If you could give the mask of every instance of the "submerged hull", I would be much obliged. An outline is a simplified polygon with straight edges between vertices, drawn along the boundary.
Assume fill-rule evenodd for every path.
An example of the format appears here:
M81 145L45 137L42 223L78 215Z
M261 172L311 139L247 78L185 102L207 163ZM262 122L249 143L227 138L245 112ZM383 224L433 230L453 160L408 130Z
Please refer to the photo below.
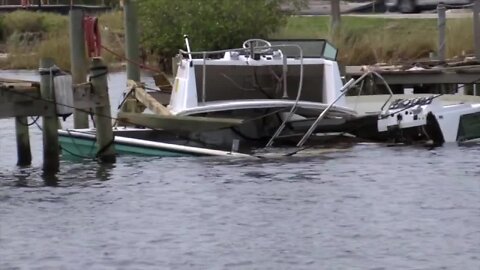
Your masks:
M423 142L428 142L434 145L440 145L454 142L461 143L480 140L480 104L468 104L442 105L438 99L439 95L435 96L409 99L398 99L392 102L388 110L380 115L377 122L378 132L394 142L406 143Z
M212 149L180 145L146 140L131 138L123 136L115 136L113 143L117 154L138 155L147 156L170 157L212 156L248 157L249 155L233 152L223 151ZM95 141L95 137L94 130L59 130L59 142L61 146L63 155L67 156L83 158L95 158L98 150Z

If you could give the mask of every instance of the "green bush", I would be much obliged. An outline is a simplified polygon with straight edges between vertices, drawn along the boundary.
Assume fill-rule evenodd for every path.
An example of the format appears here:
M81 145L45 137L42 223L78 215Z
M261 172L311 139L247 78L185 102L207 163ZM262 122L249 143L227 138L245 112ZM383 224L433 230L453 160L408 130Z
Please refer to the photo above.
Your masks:
M42 24L41 26L42 32L52 33L57 32L62 32L66 30L68 30L68 25L69 21L67 16L51 13L42 13Z
M223 49L229 47L239 47L244 40L251 38L265 38L285 24L287 16L280 6L284 4L290 4L296 6L305 2L304 0L212 0L207 1L189 0L144 0L138 2L139 8L142 38L144 45L160 54L169 57L178 52L178 48L184 47L183 35L188 34L193 51Z
M5 15L3 20L4 32L5 35L10 35L16 32L22 33L29 32L42 32L46 33L51 32L56 32L63 29L67 29L68 25L68 17L60 15L51 13L46 13L26 11L16 11Z
M5 15L4 19L5 33L6 35L10 35L17 31L21 33L26 32L42 32L43 30L42 23L43 17L41 13L25 11L16 11Z

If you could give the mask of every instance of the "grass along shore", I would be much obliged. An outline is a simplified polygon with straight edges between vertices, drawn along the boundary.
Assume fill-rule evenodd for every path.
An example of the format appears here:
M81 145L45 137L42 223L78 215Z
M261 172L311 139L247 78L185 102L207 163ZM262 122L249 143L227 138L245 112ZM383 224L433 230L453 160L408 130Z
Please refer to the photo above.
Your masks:
M326 38L332 41L339 49L339 58L342 65L359 65L379 63L393 63L406 62L428 57L431 52L435 52L437 47L437 19L403 19L371 18L351 16L342 16L342 27L335 36L329 36L329 18L325 16L308 17L304 16L293 16L288 19L287 24L276 33L272 34L272 38ZM68 70L70 65L68 25L68 17L54 14L22 11L19 11L0 16L0 36L2 52L8 54L7 58L0 59L0 69L37 69L40 57L52 57L62 69ZM473 31L471 18L447 19L447 57L451 58L473 53ZM102 41L104 45L119 54L123 54L124 47L123 40L123 23L121 11L117 11L104 14L99 17L102 35ZM116 56L104 51L103 56L106 62L111 64L121 62ZM155 63L155 56L149 56L150 61Z
M329 18L325 16L319 17L291 17L286 26L273 36L280 38L329 38L339 49L339 58L341 63L345 65L359 65L381 63L398 63L412 61L428 57L431 52L436 52L438 36L437 19L396 19L349 16L342 16L342 24L338 34L332 37L329 36ZM446 51L448 59L473 53L473 29L472 18L447 19L447 28Z
M6 53L8 57L0 58L0 69L34 69L38 68L39 60L44 57L51 57L60 68L64 70L70 70L69 17L51 13L47 13L24 11L16 11L4 15L0 15L0 53ZM116 53L122 55L124 50L123 37L123 20L121 11L119 11L102 14L99 18L102 44L110 48ZM118 63L123 60L107 52L103 52L103 57L106 62L110 64Z

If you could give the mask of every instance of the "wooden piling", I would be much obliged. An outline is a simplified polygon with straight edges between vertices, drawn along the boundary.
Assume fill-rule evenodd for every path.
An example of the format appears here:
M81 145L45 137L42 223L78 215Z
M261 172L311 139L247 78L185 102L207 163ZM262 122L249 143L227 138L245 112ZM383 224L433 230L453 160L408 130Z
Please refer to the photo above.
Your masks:
M340 27L341 22L341 18L340 1L338 0L331 0L331 8L330 27L330 32L331 36L333 36L337 34L338 30Z
M442 62L446 61L446 8L444 4L440 2L437 7L437 11L438 17L437 21L438 33L438 60ZM440 84L442 85L439 85L440 89L440 93L444 94L448 92L448 85L444 84Z
M107 68L104 64L101 58L93 58L91 66L91 84L96 94L101 100L101 105L94 108L96 128L97 152L97 158L103 163L114 163L116 160L114 145L114 138L112 128L112 122L110 105L108 92L107 77Z
M140 69L137 63L141 62L140 61L138 22L137 9L137 5L136 0L123 0L124 15L125 37L126 56L129 61L127 63L127 79L132 80L136 82L140 82Z
M57 173L59 170L59 155L60 151L58 139L58 120L55 114L55 106L52 106L48 115L43 117L43 173L49 175ZM55 98L54 90L52 80L53 82L52 76L57 71L52 58L45 58L40 60L40 70L41 80L40 87L42 99L54 102Z
M29 134L29 128L27 124L27 117L19 116L15 118L16 139L17 147L17 166L27 166L31 164L32 158L30 145Z
M477 60L479 60L480 58L480 1L474 1L473 10L473 21L474 37L474 41L475 55Z
M438 30L438 57L440 61L445 61L446 57L446 8L444 4L443 3L439 3L437 7L438 18L437 22Z
M83 83L87 81L87 61L84 32L83 17L83 11L79 9L70 9L70 49L71 63L72 81L74 85ZM89 128L88 114L81 110L74 110L74 128Z

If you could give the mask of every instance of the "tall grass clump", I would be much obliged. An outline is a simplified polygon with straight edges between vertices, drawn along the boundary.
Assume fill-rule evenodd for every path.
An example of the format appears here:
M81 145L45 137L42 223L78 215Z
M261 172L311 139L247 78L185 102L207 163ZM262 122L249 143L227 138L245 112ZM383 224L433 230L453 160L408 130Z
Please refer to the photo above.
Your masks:
M43 28L42 23L43 17L41 13L34 12L28 11L17 11L10 13L6 14L4 18L4 30L6 35L10 35L16 32L24 33L25 32L43 32Z
M6 50L8 53L8 57L3 64L2 62L3 68L14 69L33 69L38 67L38 56L36 52L33 48L37 48L41 40L37 37L31 36L27 36L17 32L16 32L9 37L6 44Z
M110 50L111 50L115 53L113 54L105 50L102 50L102 56L105 62L109 64L116 62L123 61L125 53L124 44L124 34L123 11L112 11L100 15L99 20L99 25L101 33L102 40L102 44ZM120 55L121 57L117 56Z
M64 16L52 13L47 13L27 11L21 10L6 14L3 19L4 30L6 35L10 35L16 32L22 33L29 32L53 32L65 28L68 24L68 20L66 16Z
M446 41L446 45L447 57L452 58L462 56L475 53L474 52L473 22L472 18L462 18L460 19L448 19L446 25L447 29L446 30L447 34Z
M6 50L9 54L8 59L0 64L4 68L14 68L37 69L40 58L49 57L53 58L58 66L67 71L70 69L70 59L68 17L57 14L25 11L17 11L3 16L5 28L5 33L8 35L5 41L6 45ZM110 63L123 61L124 52L123 19L122 12L117 11L102 14L99 18L99 25L104 46L113 50L116 54L112 54L104 50L102 54L106 63ZM115 56L120 54L122 57Z
M41 27L43 32L51 33L60 31L64 31L69 28L67 28L69 24L69 20L67 16L57 14L53 13L42 13L42 27Z
M24 38L18 39L14 34L9 41L7 47L9 54L8 61L4 64L6 68L25 69L37 69L40 59L46 57L53 58L57 66L66 71L70 70L70 51L68 34L65 32L54 32L45 34L40 38L34 38L27 40Z
M43 57L52 57L57 60L57 64L63 68L70 66L66 63L69 61L68 44L69 39L68 34L68 20L66 16L49 13L34 12L26 11L15 11L4 16L5 33L9 36L6 39L6 50L8 53L8 60L1 64L6 68L17 68L34 69L38 67L39 59Z
M41 58L47 58L45 57L53 58L55 63L63 70L70 70L70 46L68 34L67 32L52 32L54 33L49 33L47 37L39 44L38 49L38 60Z
M112 31L118 32L122 32L124 31L123 12L120 10L115 10L117 11L112 11L101 14L98 19L99 21L100 27L101 25L104 29L106 27Z
M436 52L438 35L436 19L405 19L371 18L352 16L343 16L341 26L334 34L329 28L330 22L328 17L305 17L291 16L284 27L271 37L276 38L325 38L331 40L339 49L339 61L345 65L357 65L381 63L392 64L396 63L409 62L428 57L431 52ZM447 23L448 32L447 43L448 56L452 57L464 51L470 52L472 44L471 25L467 26L469 19L461 19Z
M350 65L406 62L421 58L428 57L429 53L435 50L435 21L427 19L416 20L412 19L401 20L397 19L388 19L345 17L342 26L339 30L332 38L339 48L339 58L342 63Z

